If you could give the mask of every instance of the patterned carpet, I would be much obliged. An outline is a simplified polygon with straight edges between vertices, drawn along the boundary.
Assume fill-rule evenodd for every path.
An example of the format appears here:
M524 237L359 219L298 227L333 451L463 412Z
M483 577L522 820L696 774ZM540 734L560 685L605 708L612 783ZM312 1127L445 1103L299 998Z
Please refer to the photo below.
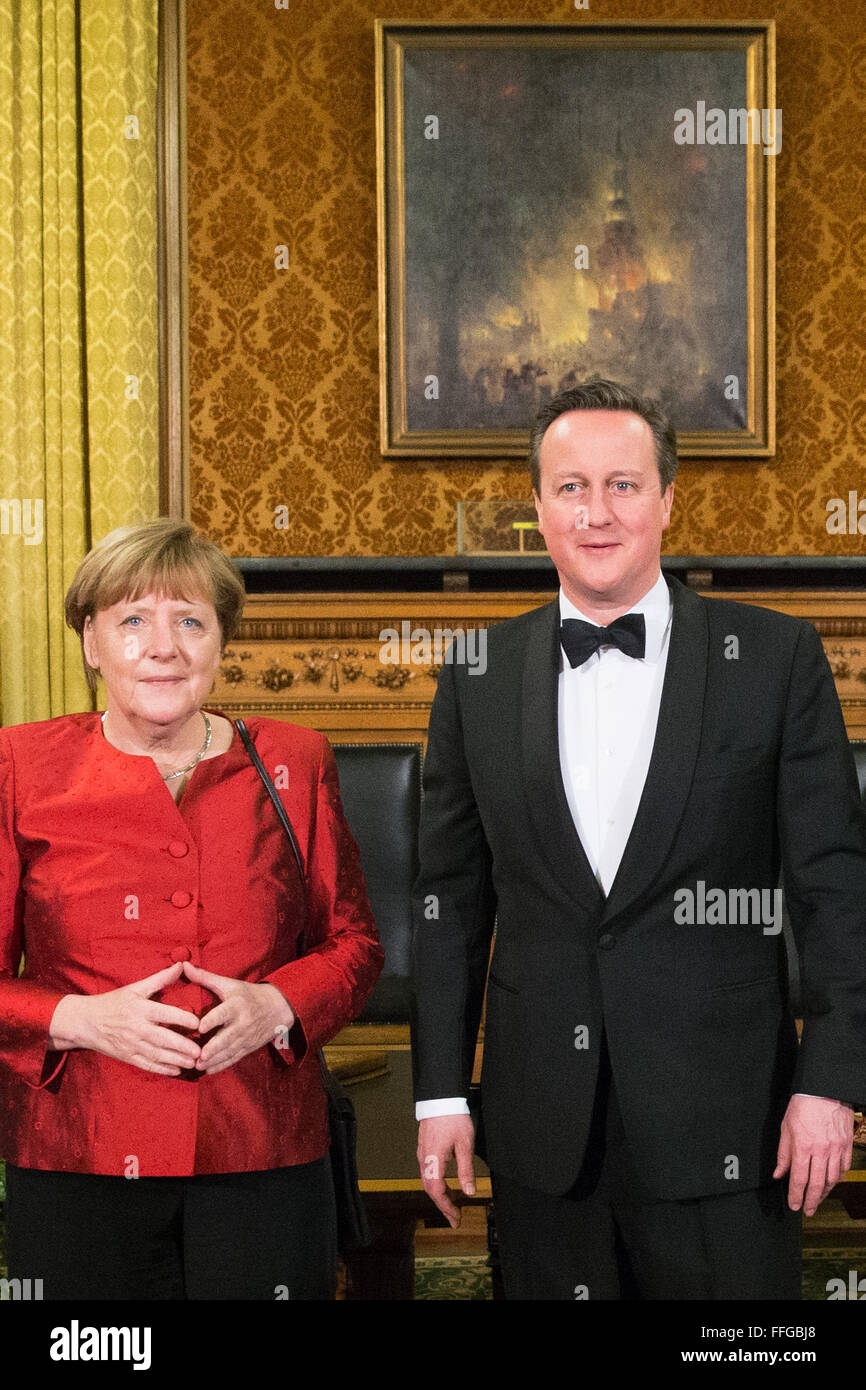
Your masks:
M416 1261L415 1300L440 1301L493 1301L487 1255L480 1254L457 1256L417 1256ZM828 1298L827 1284L832 1279L841 1279L848 1291L851 1271L855 1272L857 1279L864 1277L862 1298L866 1301L866 1248L848 1247L823 1247L803 1250L803 1300L824 1301Z
M487 1255L480 1253L476 1255L448 1256L416 1256L415 1269L415 1299L431 1301L492 1301L492 1289Z

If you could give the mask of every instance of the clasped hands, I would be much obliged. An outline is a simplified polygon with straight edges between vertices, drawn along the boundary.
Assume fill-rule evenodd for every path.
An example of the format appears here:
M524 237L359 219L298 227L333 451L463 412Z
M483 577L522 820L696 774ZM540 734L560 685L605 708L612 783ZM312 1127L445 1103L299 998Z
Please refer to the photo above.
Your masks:
M59 1002L50 1024L51 1046L59 1050L71 1047L89 1048L158 1074L174 1076L190 1068L211 1076L235 1064L244 1056L279 1037L286 1046L289 1030L296 1019L293 1010L279 990L268 982L252 983L208 972L184 960L124 987L94 995L67 995ZM177 982L182 975L215 995L219 1001L200 1018L189 1011L153 1000L150 996ZM200 1036L219 1030L202 1044L176 1029L192 1030Z

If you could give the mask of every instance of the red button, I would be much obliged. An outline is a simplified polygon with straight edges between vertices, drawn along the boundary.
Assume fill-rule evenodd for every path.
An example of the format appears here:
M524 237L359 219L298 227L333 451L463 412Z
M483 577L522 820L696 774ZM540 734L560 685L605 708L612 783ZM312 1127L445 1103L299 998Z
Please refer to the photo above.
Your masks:
M168 846L168 851L171 856L178 858L185 856L190 849L186 843L178 841L173 841Z
M171 896L170 900L173 905L179 908L187 907L192 901L192 894L184 890L175 890Z
M170 953L171 960L175 963L191 959L191 953L190 949L184 946L176 946Z

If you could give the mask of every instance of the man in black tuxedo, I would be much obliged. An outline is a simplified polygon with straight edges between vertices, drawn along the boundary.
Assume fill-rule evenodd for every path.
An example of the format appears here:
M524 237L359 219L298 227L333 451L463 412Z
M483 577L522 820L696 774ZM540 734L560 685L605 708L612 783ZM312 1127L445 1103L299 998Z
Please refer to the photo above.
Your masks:
M801 1205L811 1215L852 1161L852 1104L866 1092L866 827L838 697L819 638L809 622L760 608L702 597L660 571L661 537L669 522L677 463L675 433L661 410L615 384L596 379L559 396L539 415L530 463L538 518L562 586L554 602L488 630L485 673L445 661L431 711L415 904L414 1057L421 1171L426 1190L454 1226L459 1218L443 1176L453 1155L463 1192L472 1193L474 1128L466 1106L494 924L496 932L488 982L481 1101L505 1289L508 1298L799 1299ZM776 892L781 866L800 960L804 1029L798 1048Z

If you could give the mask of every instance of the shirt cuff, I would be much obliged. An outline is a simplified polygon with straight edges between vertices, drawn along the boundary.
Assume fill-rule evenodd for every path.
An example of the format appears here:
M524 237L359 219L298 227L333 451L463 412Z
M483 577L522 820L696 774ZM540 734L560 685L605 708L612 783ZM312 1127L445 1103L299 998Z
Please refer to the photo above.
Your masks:
M838 1097L819 1097L812 1094L814 1093L808 1093L796 1092L795 1095L803 1096L809 1098L833 1099L840 1103L849 1107L856 1111L861 1111L862 1107L862 1102L845 1099Z
M469 1108L466 1099L462 1097L438 1099L416 1102L415 1111L415 1119L419 1120L447 1115L470 1114Z

